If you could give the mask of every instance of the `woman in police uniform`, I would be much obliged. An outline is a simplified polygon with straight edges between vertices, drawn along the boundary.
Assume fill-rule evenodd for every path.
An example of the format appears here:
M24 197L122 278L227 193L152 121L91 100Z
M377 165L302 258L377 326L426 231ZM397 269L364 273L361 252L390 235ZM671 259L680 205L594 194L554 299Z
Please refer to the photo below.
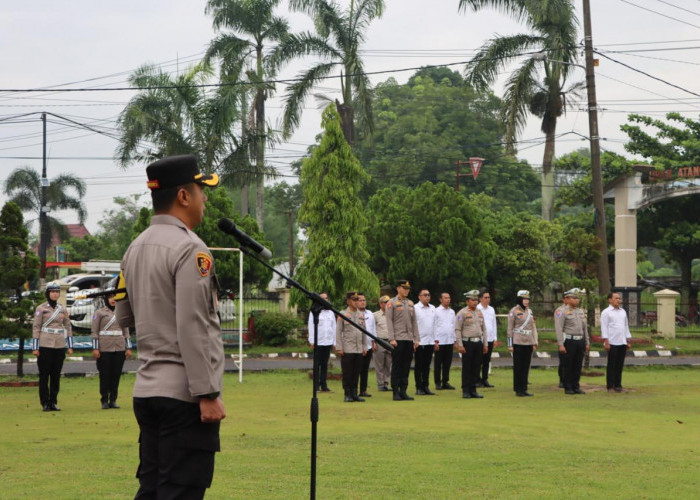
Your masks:
M43 411L61 411L57 404L57 397L60 387L60 380L61 372L66 353L66 345L68 349L68 354L72 354L73 343L71 326L68 312L64 306L58 303L60 292L60 286L56 283L49 283L46 287L45 294L47 302L40 304L36 309L33 322L32 345L33 354L37 357L37 362L39 373L39 396Z
M116 303L114 295L107 295L106 300L106 305L95 312L92 319L92 331L93 353L99 373L100 383L100 389L102 409L119 408L116 402L118 395L118 389L125 358L131 357L131 342L128 329L119 327L114 311Z
M532 354L537 349L538 339L534 315L529 307L530 297L529 291L520 289L517 293L517 305L510 310L508 317L507 335L509 352L513 353L513 389L518 397L534 396L527 391L527 386Z

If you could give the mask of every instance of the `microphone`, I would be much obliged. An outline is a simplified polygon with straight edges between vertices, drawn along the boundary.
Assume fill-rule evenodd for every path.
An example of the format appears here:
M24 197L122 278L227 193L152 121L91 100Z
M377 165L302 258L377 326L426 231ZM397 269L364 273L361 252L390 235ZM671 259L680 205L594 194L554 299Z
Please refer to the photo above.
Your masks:
M237 227L233 221L227 218L221 218L218 223L219 230L234 237L241 245L253 251L263 258L268 260L272 256L271 251L258 242L246 233Z

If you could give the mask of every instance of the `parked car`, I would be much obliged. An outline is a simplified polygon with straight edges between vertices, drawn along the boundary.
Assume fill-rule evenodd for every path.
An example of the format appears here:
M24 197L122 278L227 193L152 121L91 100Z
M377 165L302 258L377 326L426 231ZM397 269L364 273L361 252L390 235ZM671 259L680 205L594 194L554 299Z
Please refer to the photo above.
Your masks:
M78 274L67 276L58 281L70 285L66 297L66 301L69 311L69 315L72 327L77 331L89 331L91 328L92 317L96 309L102 307L104 303L103 299L99 297L95 298L88 297L75 299L79 296L88 294L91 292L97 292L107 288L114 287L116 282L117 276L113 274Z

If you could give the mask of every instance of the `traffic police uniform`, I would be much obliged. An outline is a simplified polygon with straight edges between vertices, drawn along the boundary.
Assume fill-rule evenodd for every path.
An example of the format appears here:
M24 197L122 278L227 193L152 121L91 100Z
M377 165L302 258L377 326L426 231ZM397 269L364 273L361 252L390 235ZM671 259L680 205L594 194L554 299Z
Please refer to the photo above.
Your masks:
M39 372L39 399L44 411L58 411L57 398L60 388L60 380L61 372L66 353L66 347L73 349L72 329L67 309L61 303L50 301L50 291L60 291L60 285L50 282L46 287L45 294L48 302L40 304L36 309L33 322L32 337L32 351L38 351L37 365Z
M463 347L466 352L462 354L462 389L464 398L481 398L484 397L476 392L476 383L479 377L484 345L487 345L487 334L482 312L476 308L476 304L474 310L466 306L457 313L455 325L455 347ZM478 300L478 290L473 290L464 294L467 299Z
M342 379L345 398L345 402L361 402L365 399L358 397L358 386L363 355L366 351L364 335L361 331L339 316L336 323L336 336L335 345L337 351L342 351L341 361ZM356 310L352 311L348 308L340 312L354 322L364 328L365 326L365 311ZM359 295L355 292L348 292L347 298L356 300Z
M527 390L528 378L533 349L538 343L538 337L534 315L529 307L523 307L522 302L510 310L508 316L507 334L508 340L508 347L513 349L513 389L517 396L532 396ZM530 299L529 291L525 290L520 290L517 294L518 299Z
M127 351L132 347L128 329L120 327L113 310L108 305L94 312L92 320L92 335L93 351L99 351L99 356L95 362L99 372L102 409L115 408L120 408L116 403L120 379Z
M590 342L585 313L582 308L573 308L566 304L559 307L554 313L554 322L558 345L566 348L565 361L564 386L566 394L585 394L580 388L580 379L583 360L586 348L590 345ZM564 297L578 297L578 290L574 289L564 292Z
M134 388L134 412L140 428L140 462L137 473L140 483L136 498L202 498L213 477L215 452L219 451L219 422L202 423L199 398L217 399L221 391L224 366L224 351L218 314L217 283L213 258L204 242L177 217L165 214L152 216L149 227L132 242L122 260L121 267L128 297L117 302L116 313L119 324L124 327L135 327L139 359L143 362L137 373ZM195 182L201 185L217 186L219 176L199 174L194 155L163 158L147 167L149 189L173 188Z
M397 295L388 302L385 311L389 341L397 341L392 357L391 383L394 394L394 400L409 400L414 399L407 395L411 362L413 358L414 345L420 342L413 302L407 298L401 300ZM406 280L399 280L397 287L410 287L410 283Z

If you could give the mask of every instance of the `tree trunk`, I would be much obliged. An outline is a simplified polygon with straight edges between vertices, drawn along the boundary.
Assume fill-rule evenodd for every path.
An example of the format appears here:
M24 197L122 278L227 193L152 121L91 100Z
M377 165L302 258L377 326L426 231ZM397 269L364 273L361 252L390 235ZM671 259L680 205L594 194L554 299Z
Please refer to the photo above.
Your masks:
M244 92L242 97L241 108L242 108L241 125L242 130L241 134L243 142L246 148L246 154L250 151L246 142L248 138L249 131L248 116L248 105L247 92ZM241 187L241 215L244 217L249 214L250 210L249 205L249 186L246 184ZM245 163L248 167L249 159L248 153L245 156ZM243 176L246 177L247 173Z
M543 220L551 221L553 208L554 180L554 174L552 170L552 166L555 149L555 138L556 124L554 124L551 129L546 135L546 140L543 158L541 192L542 204L541 211Z
M241 203L241 215L244 217L250 213L249 206L249 187L250 186L246 185L241 187L240 191Z
M354 113L353 108L348 105L342 104L336 101L336 107L341 119L341 126L345 139L351 147L354 146L355 138Z
M24 338L20 336L19 341L19 345L17 363L17 370L16 368L17 377L23 377L24 375L23 369L24 353Z
M258 88L255 100L256 122L256 173L257 177L256 190L256 220L260 231L263 231L264 219L264 181L265 159L266 134L265 109L266 90L262 88ZM257 74L259 79L263 81L263 70L262 63L263 57L262 50L262 46L257 46Z

